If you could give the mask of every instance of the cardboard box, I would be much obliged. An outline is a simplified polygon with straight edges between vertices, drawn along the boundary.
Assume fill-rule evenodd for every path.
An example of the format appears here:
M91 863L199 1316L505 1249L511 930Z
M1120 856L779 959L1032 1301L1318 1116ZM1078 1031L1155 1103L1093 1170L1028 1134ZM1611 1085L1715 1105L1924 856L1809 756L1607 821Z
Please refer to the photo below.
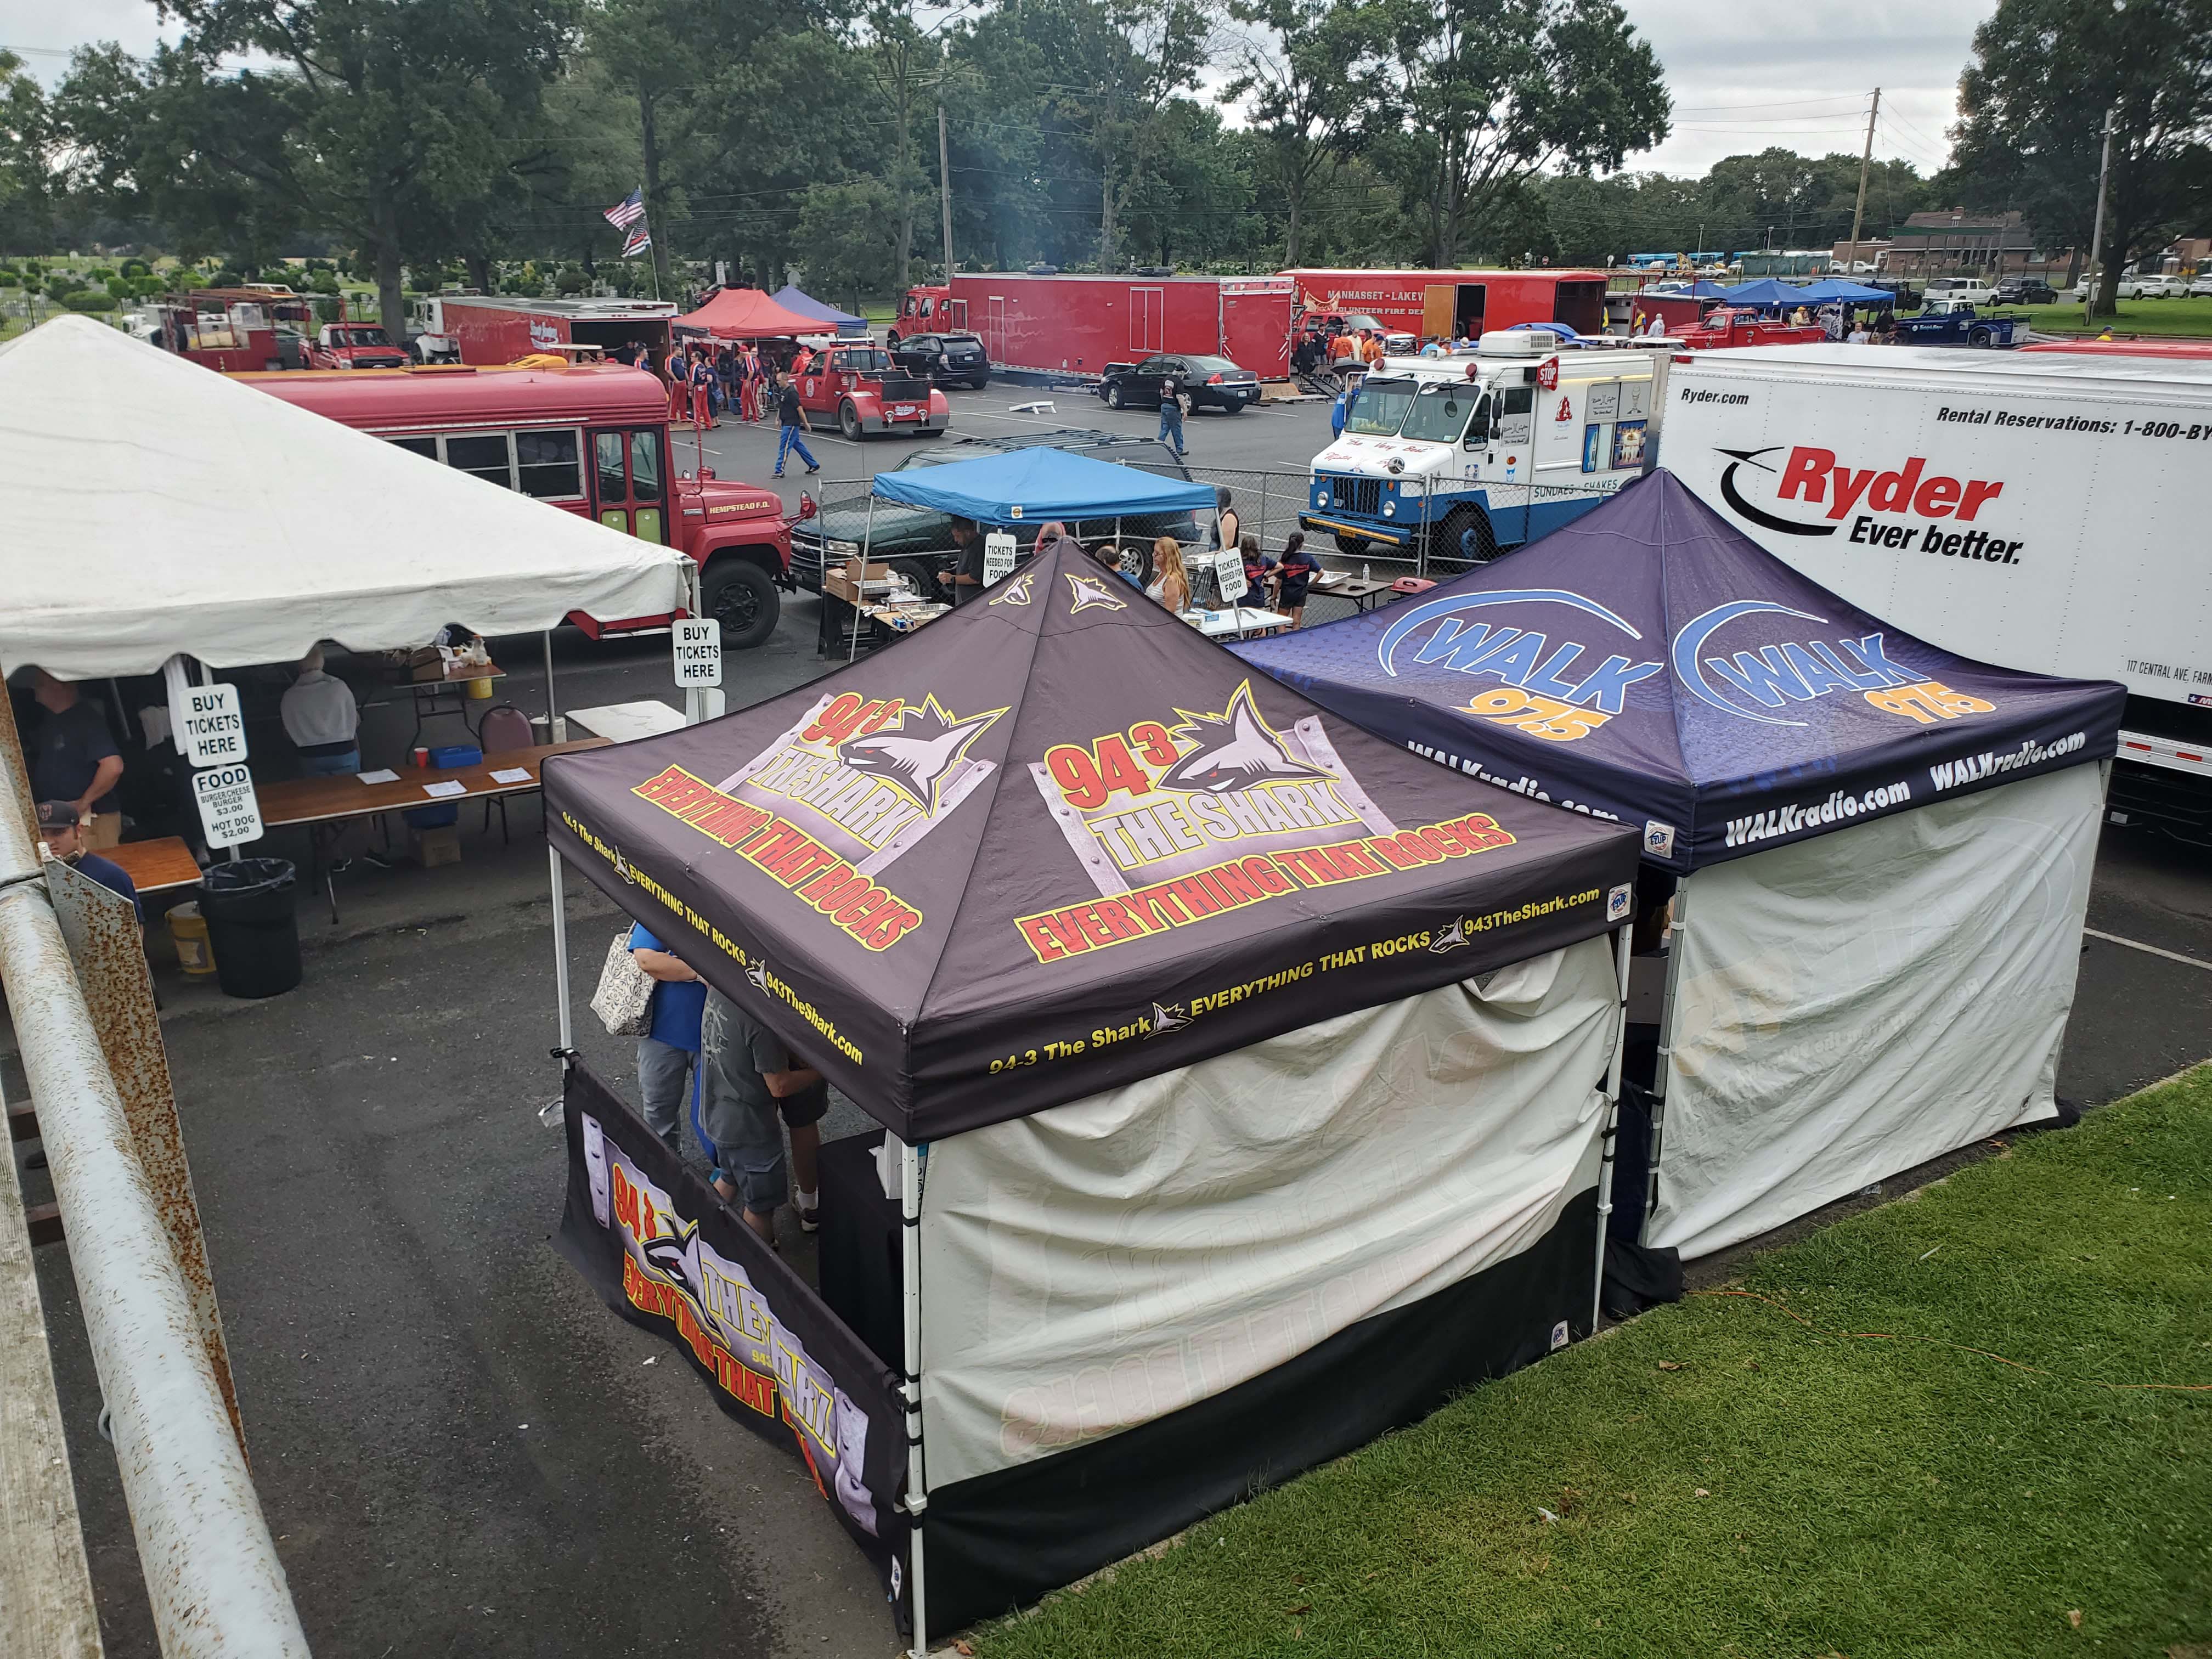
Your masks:
M422 867L429 868L459 863L462 858L457 825L424 830L420 828L410 832L410 850L416 860Z

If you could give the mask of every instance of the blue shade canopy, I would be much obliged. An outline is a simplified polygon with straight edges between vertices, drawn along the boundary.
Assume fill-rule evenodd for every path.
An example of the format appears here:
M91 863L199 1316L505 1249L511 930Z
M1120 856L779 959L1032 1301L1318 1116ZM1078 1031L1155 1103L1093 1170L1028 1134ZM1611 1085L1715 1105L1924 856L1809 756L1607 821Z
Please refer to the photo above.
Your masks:
M1735 304L1752 306L1794 306L1806 302L1810 297L1805 286L1784 283L1770 277L1749 281L1720 291L1720 296Z
M1730 290L1725 286L1705 279L1699 279L1686 284L1663 291L1657 289L1646 289L1638 296L1661 299L1700 298L1706 299L1719 299L1727 297Z
M2116 752L2124 688L2004 670L1943 652L1858 610L1761 549L1661 469L1563 529L1421 595L1357 617L1237 647L1237 654L1364 728L1490 781L1643 830L1646 860L1683 871ZM1963 573L1990 547L1972 524L1948 517L1936 526ZM1908 487L1899 474L1871 479L1868 500Z
M1897 295L1888 291L1842 278L1832 277L1806 286L1799 291L1803 301L1818 303L1841 302L1893 304Z
M840 333L865 331L866 319L817 301L793 285L787 284L771 297L774 302L787 311L833 325Z
M873 480L872 494L878 499L941 511L981 523L1012 524L1055 519L1103 519L1183 512L1212 513L1218 504L1214 486L1159 476L1126 465L1048 447L1030 447L942 465L879 473Z

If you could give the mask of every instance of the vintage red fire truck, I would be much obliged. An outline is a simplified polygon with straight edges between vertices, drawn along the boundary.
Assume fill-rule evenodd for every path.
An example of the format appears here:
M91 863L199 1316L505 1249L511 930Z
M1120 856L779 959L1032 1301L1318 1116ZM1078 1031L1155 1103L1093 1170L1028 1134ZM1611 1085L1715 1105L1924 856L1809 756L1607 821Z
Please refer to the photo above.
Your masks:
M789 586L790 537L778 496L760 487L675 471L686 446L668 431L666 396L656 377L635 369L600 363L555 370L440 366L399 369L251 374L240 377L285 400L447 465L651 542L678 547L701 566L703 611L719 619L725 648L757 647L772 634L779 614L779 587ZM661 625L668 617L596 618L575 612L569 619L592 637Z
M1705 349L1729 349L1762 345L1819 343L1827 339L1824 329L1818 325L1793 325L1764 315L1758 311L1729 307L1717 307L1707 312L1694 326L1669 332L1686 347Z
M958 273L949 285L916 287L907 291L891 331L891 341L921 333L965 330L982 339L993 370L1096 379L1109 362L1130 362L1163 352L1228 358L1267 381L1288 377L1292 285L1281 276L1237 277L1154 274L1141 270L1118 276L1047 273Z
M307 352L307 367L316 369L349 370L406 367L410 361L404 349L393 343L380 325L341 322L322 325Z
M835 427L847 439L856 441L866 436L893 434L935 435L950 427L951 406L944 393L897 366L884 348L862 343L834 345L811 353L805 369L796 376L801 409L810 428Z

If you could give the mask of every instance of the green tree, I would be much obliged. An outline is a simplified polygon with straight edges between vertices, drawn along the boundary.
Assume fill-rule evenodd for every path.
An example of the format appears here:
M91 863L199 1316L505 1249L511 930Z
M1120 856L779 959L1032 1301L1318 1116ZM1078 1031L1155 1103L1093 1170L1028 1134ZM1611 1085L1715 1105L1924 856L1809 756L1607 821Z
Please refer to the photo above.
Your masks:
M164 10L185 25L183 40L139 64L112 47L80 56L58 100L106 190L131 192L161 215L225 241L235 255L265 263L281 234L303 223L346 237L373 271L386 328L404 337L404 271L407 258L431 251L454 203L485 199L562 58L570 15L568 0L164 0ZM270 60L270 67L234 68L240 56Z
M57 212L64 189L58 164L61 138L49 100L15 54L0 48L0 249L25 252L53 246Z
M1500 0L1480 6L1468 0L1386 0L1392 7L1394 53L1405 89L1404 143L1394 147L1394 170L1407 207L1422 222L1425 259L1440 269L1457 264L1472 231L1486 215L1521 205L1522 193L1540 174L1559 168L1607 173L1619 169L1629 154L1654 146L1668 133L1671 106L1656 57L1613 0Z
M795 244L807 283L817 296L835 295L857 313L865 297L882 293L893 271L893 258L900 236L898 205L892 186L879 178L816 185L808 190L801 202Z
M1961 77L1952 173L1974 205L2022 210L2048 242L2063 236L2082 249L2092 243L2105 112L2113 115L2103 262L2091 314L2113 315L2118 273L2184 229L2203 229L2212 218L2212 0L2117 0L2110 9L2061 0L2002 0L1975 33L1973 57Z

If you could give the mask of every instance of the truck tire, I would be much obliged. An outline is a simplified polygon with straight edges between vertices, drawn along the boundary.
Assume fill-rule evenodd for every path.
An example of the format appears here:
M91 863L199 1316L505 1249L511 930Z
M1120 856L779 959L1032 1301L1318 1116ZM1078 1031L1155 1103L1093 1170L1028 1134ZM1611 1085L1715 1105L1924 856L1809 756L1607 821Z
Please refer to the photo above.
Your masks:
M849 441L859 443L864 436L854 404L848 398L841 402L837 414L840 433Z
M1125 404L1120 383L1109 384L1104 393L1104 401L1109 408L1116 410L1121 410Z
M720 623L722 645L726 650L750 649L762 644L775 632L781 605L775 584L768 571L739 553L726 553L710 562L702 582L702 601L706 614Z
M889 331L886 337L886 349L895 351L900 343L900 337L895 329Z
M1978 327L1971 331L1968 338L1968 343L1972 348L1989 349L1992 343L1992 332L1990 329Z
M1455 575L1497 557L1498 550L1487 515L1479 507L1463 505L1452 507L1428 535L1425 574L1434 577L1439 573Z

